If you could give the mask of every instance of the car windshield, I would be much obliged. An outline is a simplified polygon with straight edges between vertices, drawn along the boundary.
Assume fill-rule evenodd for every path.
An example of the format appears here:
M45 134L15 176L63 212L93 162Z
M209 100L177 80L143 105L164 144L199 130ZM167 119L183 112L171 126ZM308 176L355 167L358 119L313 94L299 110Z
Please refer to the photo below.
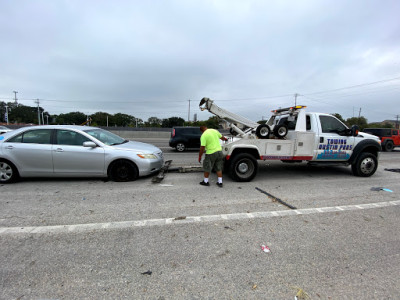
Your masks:
M101 129L90 129L88 130L84 130L84 132L88 133L88 134L97 139L103 143L107 145L117 145L122 144L128 142L128 140L126 140L108 131Z

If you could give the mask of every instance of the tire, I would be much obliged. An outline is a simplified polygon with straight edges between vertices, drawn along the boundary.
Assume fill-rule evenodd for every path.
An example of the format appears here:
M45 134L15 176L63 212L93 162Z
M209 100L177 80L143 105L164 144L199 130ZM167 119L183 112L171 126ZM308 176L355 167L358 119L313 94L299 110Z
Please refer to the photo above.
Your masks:
M356 161L352 164L352 171L355 176L364 177L368 177L373 175L377 169L378 165L378 162L376 156L371 153L365 152L360 154Z
M279 138L283 138L287 135L288 131L288 127L286 125L283 124L275 126L273 131L275 136Z
M19 174L15 166L11 163L5 160L0 160L0 184L9 183L15 182L19 177Z
M270 127L266 124L260 124L256 129L256 136L261 139L267 139L269 136L271 131Z
M137 179L139 174L138 170L135 164L129 161L124 160L120 160L112 163L109 170L109 178L114 181L118 182L122 182L133 181Z
M175 146L176 151L181 152L185 151L186 149L186 147L184 143L180 142Z
M390 152L393 151L394 147L394 145L393 141L387 141L387 142L384 147L384 149L386 152Z
M256 159L251 155L246 153L242 153L235 156L230 164L229 173L231 178L239 182L248 182L252 180L256 176L258 169L258 164Z

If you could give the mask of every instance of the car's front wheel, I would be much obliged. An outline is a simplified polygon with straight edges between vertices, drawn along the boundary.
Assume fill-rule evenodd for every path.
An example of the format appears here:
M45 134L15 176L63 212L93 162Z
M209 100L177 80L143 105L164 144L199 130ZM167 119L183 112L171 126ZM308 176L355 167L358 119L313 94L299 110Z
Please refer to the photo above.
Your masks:
M120 160L112 163L109 170L109 178L114 181L118 182L122 182L133 181L137 179L139 174L138 170L135 164L129 161L124 160Z
M5 160L0 160L0 183L9 183L13 182L17 180L19 176L18 172L15 166L11 163Z
M365 152L360 154L355 163L352 164L352 170L354 175L362 177L368 177L373 175L377 169L378 165L378 161L375 155L371 153Z
M181 143L177 143L176 147L175 147L178 152L182 152L185 151L186 147L185 144L180 142Z

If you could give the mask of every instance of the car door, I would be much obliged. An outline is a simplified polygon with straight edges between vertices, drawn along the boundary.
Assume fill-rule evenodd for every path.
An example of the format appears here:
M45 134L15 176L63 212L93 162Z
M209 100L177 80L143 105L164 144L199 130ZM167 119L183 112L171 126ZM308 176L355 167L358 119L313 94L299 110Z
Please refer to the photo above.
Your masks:
M80 176L101 175L105 173L104 169L105 163L104 161L105 157L103 148L99 146L94 148L90 147L84 147L83 144L86 141L92 141L91 139L76 131L65 129L56 129L55 142L53 146L53 151L54 173L58 176Z
M21 133L11 138L4 142L3 149L5 156L9 158L9 160L15 164L21 176L47 176L53 174L52 145L51 143L52 129L33 129Z
M189 142L191 146L191 147L198 148L200 147L200 139L202 132L201 134L200 128L191 128L189 131Z
M319 133L319 141L318 146L317 155L316 159L323 161L345 161L349 159L352 154L355 141L354 137L348 135L349 129L341 122L336 118L332 116L328 115L319 115L319 121L320 126Z

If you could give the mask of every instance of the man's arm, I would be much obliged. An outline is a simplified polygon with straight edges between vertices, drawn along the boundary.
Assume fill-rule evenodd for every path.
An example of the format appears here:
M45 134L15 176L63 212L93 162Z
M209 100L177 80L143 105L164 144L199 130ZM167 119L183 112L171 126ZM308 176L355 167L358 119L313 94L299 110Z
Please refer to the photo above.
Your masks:
M227 138L224 136L223 135L220 139L224 141L227 141L229 139Z
M200 164L201 160L201 159L205 149L205 146L201 146L200 148L198 161L199 161Z

